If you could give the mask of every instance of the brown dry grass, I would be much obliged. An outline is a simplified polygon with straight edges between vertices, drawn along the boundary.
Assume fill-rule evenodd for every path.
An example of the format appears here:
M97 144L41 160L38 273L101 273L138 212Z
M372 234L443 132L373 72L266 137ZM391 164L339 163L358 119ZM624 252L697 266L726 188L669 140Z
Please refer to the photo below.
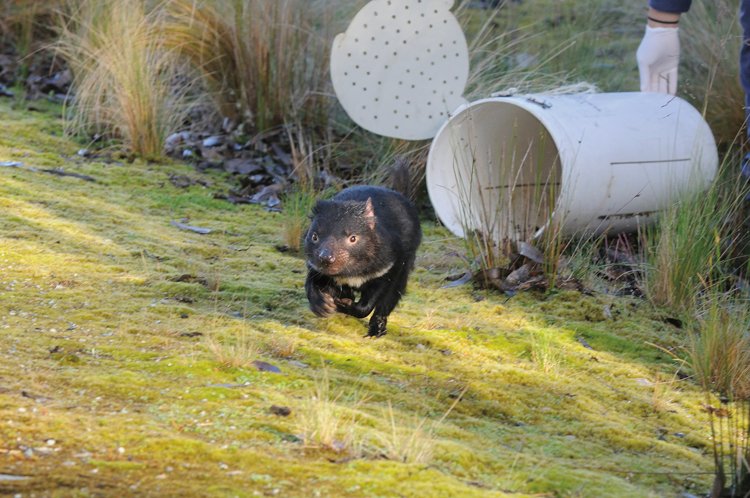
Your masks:
M164 26L164 40L198 69L221 113L234 119L252 123L257 130L264 130L284 123L299 123L326 127L331 104L328 78L328 59L329 41L332 36L332 15L345 6L343 2L327 2L300 0L221 0L210 2L197 2L193 0L174 0L168 3L169 18Z
M80 0L63 22L58 46L60 54L66 59L74 73L76 91L76 103L66 129L70 132L81 134L100 133L112 138L121 139L127 148L138 155L148 158L161 157L164 140L182 125L189 110L188 97L193 82L183 72L175 53L168 51L158 30L159 12L147 10L143 2L136 0Z

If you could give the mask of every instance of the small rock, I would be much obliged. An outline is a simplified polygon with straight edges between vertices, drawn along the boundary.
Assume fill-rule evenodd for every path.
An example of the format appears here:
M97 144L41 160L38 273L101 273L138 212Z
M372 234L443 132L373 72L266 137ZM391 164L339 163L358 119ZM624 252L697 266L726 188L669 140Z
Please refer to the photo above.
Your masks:
M252 361L252 365L260 371L266 372L277 373L281 373L281 369L269 363L259 360Z
M91 152L87 149L80 149L77 151L77 155L84 158L87 158L91 156Z
M291 413L291 409L287 407L283 406L273 405L270 408L271 413L278 416L283 416L285 417L290 415Z
M223 137L219 136L212 136L205 139L204 139L202 143L203 147L215 147L221 145L224 141Z
M224 167L227 172L236 174L247 175L256 174L264 171L263 166L256 161L250 159L236 158L228 160L224 163Z
M165 139L165 149L168 151L173 151L179 144L187 142L190 138L190 133L186 131L174 133Z

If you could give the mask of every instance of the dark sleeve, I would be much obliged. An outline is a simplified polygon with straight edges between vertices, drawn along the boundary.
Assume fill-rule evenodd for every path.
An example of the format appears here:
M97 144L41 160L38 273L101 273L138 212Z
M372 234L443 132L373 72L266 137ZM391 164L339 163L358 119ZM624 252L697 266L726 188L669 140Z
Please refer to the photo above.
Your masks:
M663 12L674 13L678 13L680 14L688 11L691 5L691 0L649 0L649 5L650 7Z

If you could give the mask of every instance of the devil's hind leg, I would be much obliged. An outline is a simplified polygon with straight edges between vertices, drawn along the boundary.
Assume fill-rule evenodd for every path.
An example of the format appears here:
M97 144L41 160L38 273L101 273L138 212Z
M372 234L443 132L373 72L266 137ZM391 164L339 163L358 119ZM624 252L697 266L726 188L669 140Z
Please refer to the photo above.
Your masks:
M368 336L379 337L386 334L387 318L397 305L405 292L410 267L406 265L401 265L396 271L389 275L389 284L380 297L375 307L374 313L370 320L368 328Z

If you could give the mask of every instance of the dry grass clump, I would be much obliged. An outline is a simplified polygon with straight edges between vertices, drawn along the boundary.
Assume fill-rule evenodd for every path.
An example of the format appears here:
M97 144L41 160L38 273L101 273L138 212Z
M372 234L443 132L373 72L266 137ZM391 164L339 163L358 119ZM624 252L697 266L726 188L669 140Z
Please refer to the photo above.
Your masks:
M694 2L689 12L681 18L683 51L682 66L680 77L680 93L686 95L697 107L703 111L717 141L721 144L730 144L734 142L745 120L744 105L744 94L739 81L739 52L742 45L741 29L738 20L738 2L731 0L718 0L710 2Z
M387 410L384 414L384 418L388 426L386 431L374 433L374 444L379 455L388 459L404 463L429 464L432 460L436 443L435 429L434 425L428 426L426 417L420 420L415 418L412 424L407 425L396 421L391 403L389 401Z
M218 363L225 367L237 368L248 367L253 361L257 359L261 349L259 342L246 331L238 330L231 337L219 339L213 334L207 335L204 340L206 347L213 355Z
M552 332L548 330L543 329L532 332L531 339L531 358L535 365L543 372L549 376L556 376L564 357L563 353Z
M316 381L312 389L303 400L297 416L297 429L306 446L312 448L322 448L341 452L360 453L362 442L356 431L356 417L354 409L347 408L340 402L343 396L343 392L332 393L328 373L326 369ZM360 402L356 401L355 405Z
M68 132L87 134L97 133L122 140L126 147L136 154L148 158L161 157L164 139L183 124L189 110L188 95L193 85L173 51L168 50L158 29L160 14L158 10L148 10L141 0L80 0L62 24L58 47L61 55L67 60L73 72L76 91L76 100L66 127Z
M331 102L329 98L328 57L333 15L345 7L345 3L302 0L216 0L209 2L197 2L193 0L173 0L167 5L169 16L164 26L164 40L198 69L221 113L236 120L251 123L257 131L287 123L301 123L306 126L326 126Z
M691 333L689 347L690 361L698 383L707 391L717 393L723 398L729 400L741 400L750 399L750 334L750 310L747 302L733 302L725 298L714 296L709 300L708 309L698 318L696 330Z
M64 0L3 0L0 4L0 42L7 42L12 44L19 55L25 56L41 44L48 43L53 36L52 21L56 11L62 7Z
M299 253L302 249L302 243L308 226L310 221L309 216L316 201L317 197L314 192L308 189L298 188L286 194L283 203L283 226L282 230L283 242L291 251Z
M731 160L726 160L720 167L716 178L706 192L699 191L687 193L663 211L656 225L645 231L643 243L646 265L644 269L642 285L648 297L654 304L689 313L696 309L698 299L710 286L721 287L727 281L729 265L736 242L736 231L742 229L731 222L741 210L747 188L736 181L740 167Z
M276 358L283 359L293 359L297 351L297 343L290 338L283 335L275 334L268 340L267 340L263 349L268 354Z
M750 369L750 307L746 299L741 300L712 293L708 299L707 308L700 316L689 337L688 360L694 372L695 378L706 394L705 408L709 415L714 462L715 480L711 496L747 496L750 491Z

